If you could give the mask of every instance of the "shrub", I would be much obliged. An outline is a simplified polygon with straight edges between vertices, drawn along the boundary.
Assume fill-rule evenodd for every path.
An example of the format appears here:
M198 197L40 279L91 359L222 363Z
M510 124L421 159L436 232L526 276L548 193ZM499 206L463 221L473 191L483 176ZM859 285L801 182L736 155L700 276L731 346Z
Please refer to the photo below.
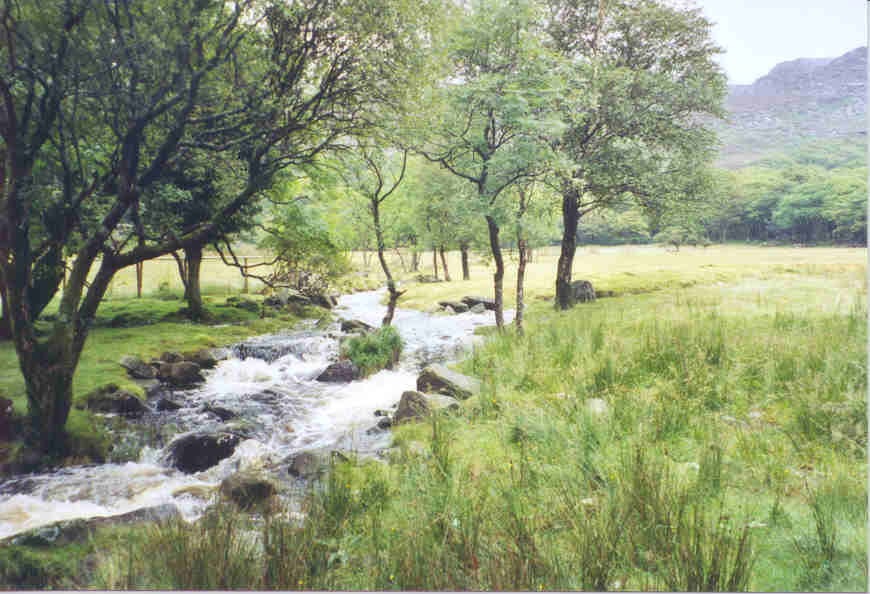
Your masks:
M391 326L385 326L373 332L360 336L351 338L342 348L342 355L351 360L360 370L363 377L368 376L382 369L391 368L398 361L403 345L402 339L396 330Z

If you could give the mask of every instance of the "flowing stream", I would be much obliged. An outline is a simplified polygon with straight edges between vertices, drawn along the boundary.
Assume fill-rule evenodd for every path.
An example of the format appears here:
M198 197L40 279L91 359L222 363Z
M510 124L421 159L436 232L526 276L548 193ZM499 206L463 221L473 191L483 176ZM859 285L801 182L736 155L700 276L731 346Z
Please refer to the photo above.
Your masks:
M306 329L258 337L226 348L227 358L205 374L207 380L195 389L176 393L172 397L185 405L177 411L151 412L144 421L159 434L163 447L143 447L136 462L68 467L53 472L24 475L0 481L0 538L62 520L116 515L165 503L174 503L185 519L192 520L202 513L222 479L239 470L253 470L277 481L280 494L298 492L301 485L287 473L287 458L302 451L331 449L373 456L390 445L390 431L371 430L376 424L375 410L395 406L404 390L414 389L418 373L427 363L452 361L473 344L475 327L494 323L494 313L434 314L398 309L392 322L406 344L398 366L350 383L338 384L318 382L315 378L338 357L341 332L337 323L324 330ZM169 466L166 445L179 436L230 428L243 433L246 438L238 444L232 456L204 471L187 475ZM380 302L385 290L343 296L334 312L339 316L378 326L386 308ZM226 422L205 410L206 406L228 409L238 415Z

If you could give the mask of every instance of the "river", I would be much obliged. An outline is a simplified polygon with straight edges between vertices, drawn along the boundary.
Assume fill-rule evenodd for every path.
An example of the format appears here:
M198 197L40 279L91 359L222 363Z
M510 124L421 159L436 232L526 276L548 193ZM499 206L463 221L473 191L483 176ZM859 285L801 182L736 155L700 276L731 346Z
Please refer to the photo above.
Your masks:
M406 343L398 365L364 379L342 384L319 383L315 378L338 357L341 332L338 323L319 331L310 322L285 333L257 337L224 349L225 358L213 369L205 372L206 381L195 389L173 393L173 398L185 405L177 411L149 412L142 422L160 437L161 446L142 447L136 461L67 467L56 471L18 476L0 481L0 538L62 520L115 515L167 503L174 503L186 520L195 520L210 503L221 480L237 471L253 470L274 480L285 500L305 487L286 472L286 459L302 451L327 449L374 457L391 443L390 431L374 431L376 409L388 409L397 403L403 391L413 389L420 371L428 363L453 361L473 345L475 327L494 324L494 313L432 314L398 308L393 323ZM230 426L246 435L229 458L202 472L187 475L169 466L167 447L171 440L187 434L224 430ZM341 297L334 313L341 318L360 320L376 327L385 313L384 289ZM205 405L229 409L238 415L226 423L204 409ZM117 435L118 443L123 443L124 435Z

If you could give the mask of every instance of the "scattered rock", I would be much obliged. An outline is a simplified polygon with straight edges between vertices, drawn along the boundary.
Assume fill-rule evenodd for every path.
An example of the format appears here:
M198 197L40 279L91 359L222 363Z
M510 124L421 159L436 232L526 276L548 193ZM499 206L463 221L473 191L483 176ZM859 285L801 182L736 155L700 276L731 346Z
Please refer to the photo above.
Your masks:
M192 353L187 353L184 355L184 359L197 364L202 369L212 369L217 365L218 361L212 352L208 349L202 349Z
M447 309L448 307L452 309L455 313L463 313L469 311L469 305L462 302L450 301L442 301L438 303L441 307Z
M277 493L277 489L273 483L261 477L247 473L236 473L223 480L220 485L219 492L225 497L236 504L242 509L247 510L264 503Z
M360 370L351 360L342 360L328 366L315 380L325 382L349 382L360 378Z
M389 416L388 412L381 409L376 409L373 414L377 417Z
M405 391L401 397L396 411L393 417L393 424L398 425L408 421L423 418L431 411L428 402L422 393L415 391Z
M153 367L145 362L139 357L127 355L121 358L120 364L127 372L130 377L136 379L153 379L155 376L155 371Z
M469 311L472 313L477 314L481 314L486 312L487 310L485 306L481 303L478 303L470 307Z
M445 306L442 306L442 310L448 314L453 315L457 313L458 313L454 308L449 305Z
M175 402L169 399L165 398L161 398L156 405L156 410L160 412L167 411L174 411L182 408L182 405Z
M172 466L183 472L188 474L205 470L214 466L222 460L232 455L240 440L239 436L228 433L205 434L204 433L186 435L175 440L169 445L169 461Z
M341 330L343 333L356 332L361 332L366 333L374 330L374 327L360 320L341 320Z
M234 303L233 302L233 306L240 309L254 313L260 313L260 305L256 302L249 300L241 299Z
M338 304L338 298L334 295L314 295L309 297L311 304L329 309L335 308Z
M161 522L180 517L179 509L173 504L163 504L155 506L136 510L123 514L112 516L100 516L91 518L62 521L39 527L17 535L0 540L0 545L15 545L37 547L63 546L85 540L94 529L99 526L116 525L124 525L148 522Z
M381 417L378 422L376 426L380 429L385 430L391 427L393 423L390 417Z
M180 353L173 351L168 351L163 353L160 357L160 361L167 363L176 363L184 360L184 357Z
M226 421L235 418L237 415L237 413L233 411L226 408L217 406L213 407L209 405L205 405L203 408L203 412L210 413L218 417L222 421Z
M323 473L326 462L325 458L321 455L313 452L301 452L288 459L289 463L288 473L291 475L298 478L306 479L314 477Z
M478 304L483 304L486 310L495 311L495 301L484 297L472 296L465 296L460 300L469 307L473 307Z
M416 386L418 391L445 394L460 399L466 399L480 391L480 381L453 371L440 364L434 364L425 368L417 380Z
M200 367L195 363L188 361L181 361L176 363L171 363L167 379L174 387L186 387L204 381L204 378L200 372Z
M130 417L139 417L149 410L147 406L132 393L122 390L115 384L108 384L91 392L84 397L84 401L77 404L77 408L105 414L119 414Z
M436 283L443 282L438 277L430 275L425 275L421 274L416 277L417 282L422 283Z

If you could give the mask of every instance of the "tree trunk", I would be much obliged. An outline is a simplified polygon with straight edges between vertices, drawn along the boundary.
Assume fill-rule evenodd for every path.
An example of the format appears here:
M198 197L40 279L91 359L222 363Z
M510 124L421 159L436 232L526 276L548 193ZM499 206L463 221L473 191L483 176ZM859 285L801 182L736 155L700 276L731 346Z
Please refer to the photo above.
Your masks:
M504 262L499 241L499 228L495 220L491 215L487 215L486 218L488 228L491 252L493 256L496 268L494 275L494 296L496 325L499 330L502 330L504 326L503 305L503 292Z
M407 272L408 270L407 266L406 266L404 258L401 252L398 247L394 247L394 250L400 261L400 265L402 269L403 272Z
M572 278L573 261L576 250L576 236L579 218L578 203L579 196L576 190L570 188L563 191L562 201L563 223L563 231L560 256L557 264L555 308L563 310L569 309L573 304L570 286Z
M419 252L414 249L411 254L411 272L419 272Z
M469 261L469 245L463 241L460 245L463 280L470 280Z
M439 249L440 256L444 273L445 280L449 283L451 280L448 268L444 246L442 244Z
M8 301L2 279L2 274L0 274L0 341L5 340L10 340L12 336L11 319L9 309Z
M186 302L188 299L188 270L187 255L185 252L185 258L180 257L176 251L171 253L176 262L180 279L184 288L184 293L183 298Z
M527 259L527 249L522 224L522 219L526 211L528 198L526 190L521 186L519 190L520 201L516 217L516 229L518 260L516 287L515 326L518 335L522 336L524 332L523 323L524 299L524 277Z
M382 321L382 326L390 326L394 315L398 299L404 292L398 291L394 280L391 274L385 258L385 244L380 223L379 210L379 200L371 199L371 209L376 237L377 243L377 253L382 269L387 280L387 284L389 296L387 312Z
M438 266L437 255L437 251L433 246L432 254L433 252L433 265L434 275L437 280L438 278Z
M524 276L526 265L526 260L527 254L526 243L521 228L518 224L517 239L517 245L519 258L517 272L515 322L515 327L518 335L522 336L524 332L523 325L523 321L524 301L523 297L524 291Z
M37 345L31 355L20 360L21 369L25 379L26 393L28 401L29 439L35 443L41 451L48 453L65 453L67 445L65 427L72 403L72 382L76 365L70 352L70 340L66 338L54 338L47 344Z
M201 320L205 314L201 293L200 275L203 247L201 246L185 249L185 256L187 277L186 290L185 292L188 305L188 317L193 320Z

